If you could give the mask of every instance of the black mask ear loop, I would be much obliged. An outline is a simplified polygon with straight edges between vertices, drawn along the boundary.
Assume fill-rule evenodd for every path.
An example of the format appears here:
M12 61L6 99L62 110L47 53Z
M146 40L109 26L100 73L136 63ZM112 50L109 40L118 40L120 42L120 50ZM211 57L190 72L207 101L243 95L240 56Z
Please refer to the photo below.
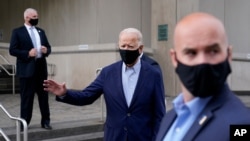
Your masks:
M140 58L143 53L143 49L141 53L139 51L139 57L140 55ZM139 50L142 45L140 45L138 49L138 52Z

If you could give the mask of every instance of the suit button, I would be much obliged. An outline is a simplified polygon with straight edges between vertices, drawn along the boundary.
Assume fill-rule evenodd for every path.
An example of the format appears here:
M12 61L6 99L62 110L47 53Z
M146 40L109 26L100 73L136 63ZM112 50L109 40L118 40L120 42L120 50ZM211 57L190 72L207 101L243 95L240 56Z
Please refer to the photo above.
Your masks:
M131 116L131 114L129 113L127 113L127 116Z
M124 130L127 131L127 129L128 128L124 127Z

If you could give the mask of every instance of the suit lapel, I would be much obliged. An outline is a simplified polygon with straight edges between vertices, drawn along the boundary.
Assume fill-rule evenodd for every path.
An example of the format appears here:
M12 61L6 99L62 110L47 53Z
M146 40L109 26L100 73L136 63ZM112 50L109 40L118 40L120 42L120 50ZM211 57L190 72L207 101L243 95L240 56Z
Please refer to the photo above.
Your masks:
M145 66L142 60L141 63L141 68L137 83L135 88L134 92L130 106L131 107L134 105L136 100L142 92L141 92L143 87L146 83L145 78L149 75L146 73L148 73L147 71L148 67L147 69L146 64Z
M158 135L159 133L159 139L162 141L170 128L172 125L177 116L177 115L174 109L173 109L171 110L170 110L164 118L165 119L162 119L161 127L160 127L159 131Z
M114 71L114 75L113 73L114 77L113 76L114 80L115 83L113 84L118 86L116 87L119 89L117 89L119 96L117 96L117 102L122 104L119 104L123 106L126 105L126 108L128 108L126 100L124 90L123 92L122 77L122 61L120 61L116 67Z
M194 139L194 138L205 125L212 119L213 115L210 111L206 112L203 112L201 116L199 116L195 122L193 124L190 129L186 134L183 139L189 141L195 140Z
M32 39L31 38L28 31L27 30L25 26L24 25L21 32L23 33L24 38L28 39L30 42L30 46L34 47L33 46Z
M38 33L41 43L42 45L42 38L40 38L44 36L41 36L42 34L41 30L39 28L35 27Z
M228 86L226 84L225 86L220 94L212 98L208 104L198 117L196 121L193 124L190 129L186 134L184 138L185 140L189 141L194 140L195 136L207 125L205 124L209 124L209 122L211 122L214 115L214 111L221 107L223 104L225 100L224 100L229 92Z

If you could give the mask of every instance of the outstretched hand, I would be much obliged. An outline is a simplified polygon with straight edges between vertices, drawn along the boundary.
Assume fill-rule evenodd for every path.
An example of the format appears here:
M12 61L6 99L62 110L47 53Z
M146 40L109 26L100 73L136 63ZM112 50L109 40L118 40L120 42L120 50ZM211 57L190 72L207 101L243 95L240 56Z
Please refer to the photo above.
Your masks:
M49 92L52 93L57 96L61 96L65 95L67 90L66 87L65 83L62 84L58 84L57 82L50 79L46 80L44 80L43 87L44 85L44 90Z

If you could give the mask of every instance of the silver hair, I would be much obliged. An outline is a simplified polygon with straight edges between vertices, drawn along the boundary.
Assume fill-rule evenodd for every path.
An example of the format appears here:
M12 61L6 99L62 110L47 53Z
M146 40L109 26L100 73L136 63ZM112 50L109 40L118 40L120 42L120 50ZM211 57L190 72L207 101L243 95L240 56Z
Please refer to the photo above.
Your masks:
M134 28L127 28L123 30L120 32L119 38L120 37L122 33L135 33L137 35L138 41L139 46L143 45L143 38L142 34L138 29Z
M38 11L32 8L27 8L24 12L24 20L26 18L28 14L35 11L36 12Z

